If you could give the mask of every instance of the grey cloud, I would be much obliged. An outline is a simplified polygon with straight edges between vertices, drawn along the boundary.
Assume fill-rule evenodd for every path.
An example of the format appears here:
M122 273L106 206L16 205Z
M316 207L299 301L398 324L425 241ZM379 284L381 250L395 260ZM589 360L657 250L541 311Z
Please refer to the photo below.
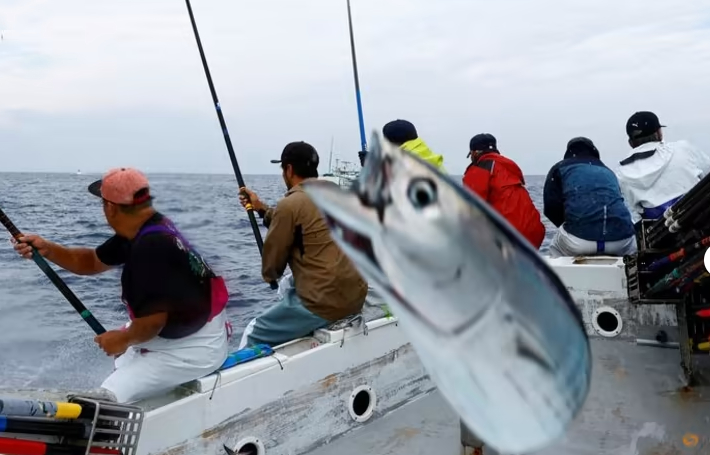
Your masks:
M432 148L445 155L447 170L459 174L465 169L468 138L483 130L497 135L502 151L517 160L527 174L544 174L562 155L567 139L582 134L593 139L610 166L627 152L623 128L627 117L636 110L654 109L668 126L668 139L685 138L710 151L709 114L702 108L710 103L710 93L705 86L710 74L710 7L696 1L588 0L569 2L558 0L479 2L468 0L353 0L366 126L369 131L396 117L411 119ZM0 55L0 170L75 170L77 161L98 171L115 164L118 157L154 171L231 172L183 2L166 0L109 2L32 0L3 1L0 29L6 31ZM245 173L276 173L267 161L289 141L301 139L315 143L325 158L332 135L340 156L354 160L359 143L343 0L271 0L194 2L193 6L228 124ZM7 159L19 153L29 158L20 162Z

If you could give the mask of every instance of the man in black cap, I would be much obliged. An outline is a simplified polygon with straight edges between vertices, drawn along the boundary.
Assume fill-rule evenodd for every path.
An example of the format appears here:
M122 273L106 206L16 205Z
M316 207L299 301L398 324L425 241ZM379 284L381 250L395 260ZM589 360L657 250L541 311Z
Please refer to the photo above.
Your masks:
M547 176L544 188L544 214L558 229L551 242L549 253L551 257L587 255L585 256L601 255L622 256L636 252L636 243L633 225L629 211L624 203L616 176L600 159L599 151L590 139L583 137L577 137L568 142L564 159L553 166Z
M531 243L538 250L544 240L545 230L539 212L535 206L526 188L523 173L517 164L509 158L502 156L498 150L496 138L492 134L482 133L474 136L469 143L469 155L471 162L464 173L463 180L464 186L470 189L483 199L497 211Z
M616 171L623 195L627 203L632 209L633 222L637 222L643 219L657 219L710 171L710 157L685 141L664 142L661 122L653 112L641 111L633 114L627 121L626 128L629 144L633 149L630 155L622 161Z
M262 260L262 277L267 283L281 280L279 289L280 301L249 323L241 340L240 349L247 345L264 344L275 346L304 336L331 323L359 313L364 304L368 289L367 284L353 265L332 239L326 223L321 213L301 187L302 182L318 177L319 157L314 147L302 141L287 144L281 155L281 159L270 161L281 165L283 178L288 190L284 197L272 208L262 202L254 192L246 188L241 188L240 202L246 208L249 203L263 220L268 232L264 241ZM288 264L292 275L283 275Z
M421 159L431 164L443 172L446 172L443 166L444 159L443 155L435 154L419 136L415 127L412 123L406 120L398 119L386 124L383 128L383 136L390 142L415 155Z

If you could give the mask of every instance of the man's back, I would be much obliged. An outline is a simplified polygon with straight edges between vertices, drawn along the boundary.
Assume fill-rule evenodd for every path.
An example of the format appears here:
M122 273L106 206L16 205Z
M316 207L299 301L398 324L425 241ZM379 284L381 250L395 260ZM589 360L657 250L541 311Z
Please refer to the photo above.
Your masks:
M632 209L634 223L642 218L656 219L662 216L665 210L703 178L710 170L710 158L704 153L695 148L686 141L668 142L659 141L645 143L633 149L629 157L621 161L616 173L625 200Z
M296 293L303 301L306 308L323 319L334 321L359 312L363 305L367 292L367 284L347 257L332 239L328 228L320 212L300 186L296 184L276 206L269 230L269 243L274 248L264 249L264 264L275 263L268 257L273 251L282 250L282 242L289 242L291 246L288 262L292 272ZM271 236L277 233L292 232L292 236ZM261 270L265 276L270 276L270 270ZM277 223L284 223L286 229L278 228Z
M442 172L447 173L443 165L444 157L441 155L434 153L422 139L418 138L403 143L401 147L405 150L413 154L435 166Z
M624 203L616 176L599 159L588 157L565 158L554 166L548 175L544 190L545 206L545 215L557 226L564 224L564 229L571 234L582 239L592 241L615 241L624 239L634 235L629 213ZM556 207L564 209L560 214Z
M516 163L496 152L483 154L476 162L468 166L463 178L464 185L482 197L527 239L532 243L535 248L539 248L544 240L545 230L541 220L540 215L524 185L524 176Z

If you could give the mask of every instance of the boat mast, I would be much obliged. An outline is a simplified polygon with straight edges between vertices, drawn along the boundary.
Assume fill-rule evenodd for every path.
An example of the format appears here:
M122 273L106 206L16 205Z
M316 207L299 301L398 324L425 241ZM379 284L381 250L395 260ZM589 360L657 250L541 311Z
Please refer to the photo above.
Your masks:
M365 132L364 120L362 107L358 72L354 36L351 9L350 4L350 0L347 0L347 7L349 28L350 44L351 48L352 64L354 80L356 96L361 144L361 153L367 153L367 146Z
M329 173L332 173L332 161L333 151L334 137L331 137L331 141L329 159Z

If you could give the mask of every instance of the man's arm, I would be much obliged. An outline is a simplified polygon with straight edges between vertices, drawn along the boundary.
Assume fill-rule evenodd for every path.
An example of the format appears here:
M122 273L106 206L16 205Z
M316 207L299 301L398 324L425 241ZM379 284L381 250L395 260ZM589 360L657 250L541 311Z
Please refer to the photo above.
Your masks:
M285 270L294 240L294 235L295 223L293 209L289 206L288 202L284 198L275 209L271 211L269 231L264 242L262 261L262 276L265 281L270 283L275 281L282 277Z
M112 268L100 261L96 253L96 250L91 248L68 248L57 244L53 244L47 259L67 270L78 275L92 275L104 272Z
M257 213L262 220L263 218L263 225L268 229L270 226L273 217L274 209L264 204L264 207L257 212Z
M31 257L31 247L36 248L38 252L48 260L68 271L80 275L91 275L100 273L109 270L110 266L100 261L95 249L89 248L69 248L53 242L48 241L36 235L26 235L20 238L15 248L23 257Z
M158 336L158 335L166 325L168 314L167 312L159 312L144 317L136 318L132 321L130 326L126 332L129 345L134 345L146 342Z
M561 179L558 171L558 167L554 166L548 174L545 182L543 191L544 207L544 214L555 226L560 227L564 222L564 200Z
M468 166L463 178L463 184L487 202L488 202L490 180L493 161L487 160L483 162L483 166L472 164Z

